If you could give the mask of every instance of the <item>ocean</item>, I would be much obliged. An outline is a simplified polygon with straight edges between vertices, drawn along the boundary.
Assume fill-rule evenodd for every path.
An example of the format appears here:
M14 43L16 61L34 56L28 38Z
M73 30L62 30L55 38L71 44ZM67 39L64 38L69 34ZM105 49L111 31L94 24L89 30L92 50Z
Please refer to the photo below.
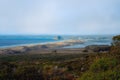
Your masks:
M55 35L0 35L0 48L5 48L9 47L22 46L32 44L46 44L52 42L57 42L67 40L72 40L70 39L77 40L81 40L85 42L83 44L79 44L70 46L63 47L66 48L79 48L84 47L90 45L109 45L111 44L113 35L80 35L82 36L76 35L78 36L70 35L63 35L59 36Z

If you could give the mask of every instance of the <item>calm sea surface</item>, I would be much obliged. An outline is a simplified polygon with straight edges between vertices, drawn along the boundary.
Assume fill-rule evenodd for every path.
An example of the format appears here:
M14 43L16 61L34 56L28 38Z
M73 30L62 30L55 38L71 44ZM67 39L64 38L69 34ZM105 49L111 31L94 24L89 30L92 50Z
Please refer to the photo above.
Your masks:
M79 39L85 41L85 43L83 44L79 44L71 46L64 47L67 48L75 48L84 47L88 45L110 45L112 40L113 35L86 35L82 36L84 35L80 36L60 36L59 35L60 39L56 39L58 38L58 36L48 35L1 35L0 38L0 47L3 48L8 47L19 46L31 44L44 44L42 43L46 44L50 42L54 42L59 41L73 39L73 40L77 40Z

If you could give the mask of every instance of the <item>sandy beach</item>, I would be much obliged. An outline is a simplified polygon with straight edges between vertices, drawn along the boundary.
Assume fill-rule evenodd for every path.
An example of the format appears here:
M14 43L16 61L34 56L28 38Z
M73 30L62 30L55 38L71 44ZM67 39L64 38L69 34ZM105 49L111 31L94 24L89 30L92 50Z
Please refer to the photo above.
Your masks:
M62 47L69 46L77 44L83 44L84 42L85 41L77 40L64 40L66 41L54 42L46 44L38 44L34 45L36 44L31 45L21 46L6 48L2 49L1 47L0 52L0 54L49 54L53 53L54 54L59 54L57 53L62 54L79 54L77 53L82 54L98 52L104 52L109 50L111 48L107 45L90 45L83 48L64 48Z
M77 44L82 44L85 42L81 40L66 40L64 41L55 42L44 44L32 44L24 46L20 46L7 48L2 49L1 47L0 52L0 54L9 54L24 53L39 53L40 54L51 53L55 52L54 53L58 52L61 53L77 53L81 51L82 50L84 49L80 48L82 49L76 49L78 48L72 49L73 48L69 49L66 49L62 47L69 46Z

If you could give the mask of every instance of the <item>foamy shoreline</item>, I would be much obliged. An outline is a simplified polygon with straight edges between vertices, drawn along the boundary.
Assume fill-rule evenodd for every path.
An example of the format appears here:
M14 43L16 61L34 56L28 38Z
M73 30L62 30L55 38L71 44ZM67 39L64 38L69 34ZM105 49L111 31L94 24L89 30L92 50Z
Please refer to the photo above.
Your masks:
M69 46L77 44L82 44L85 42L81 40L63 40L65 41L53 42L46 43L40 44L31 44L19 46L5 48L1 48L0 50L0 54L7 53L21 53L33 50L38 50L42 49L40 50L44 49L48 49L61 48L67 46Z

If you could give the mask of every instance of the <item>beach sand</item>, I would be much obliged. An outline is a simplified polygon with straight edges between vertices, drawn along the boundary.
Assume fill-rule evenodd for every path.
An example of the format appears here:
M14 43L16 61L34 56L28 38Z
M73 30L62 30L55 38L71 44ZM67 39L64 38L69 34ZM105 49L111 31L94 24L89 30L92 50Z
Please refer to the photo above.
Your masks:
M54 42L46 44L35 44L37 45L33 44L33 45L20 46L8 48L0 49L0 54L52 54L50 53L55 54L85 54L100 52L104 52L109 50L110 48L109 46L105 45L95 45L83 48L64 48L62 47L69 46L79 44L83 44L84 42L85 41L77 40L65 40L67 41Z
M20 46L7 48L2 49L1 47L0 52L0 54L11 54L26 53L31 53L38 54L53 53L77 53L81 51L83 49L71 49L73 48L67 49L66 49L62 47L69 46L77 44L83 44L84 42L85 41L77 40L64 40L66 41L55 42L44 44L33 44L24 46Z

